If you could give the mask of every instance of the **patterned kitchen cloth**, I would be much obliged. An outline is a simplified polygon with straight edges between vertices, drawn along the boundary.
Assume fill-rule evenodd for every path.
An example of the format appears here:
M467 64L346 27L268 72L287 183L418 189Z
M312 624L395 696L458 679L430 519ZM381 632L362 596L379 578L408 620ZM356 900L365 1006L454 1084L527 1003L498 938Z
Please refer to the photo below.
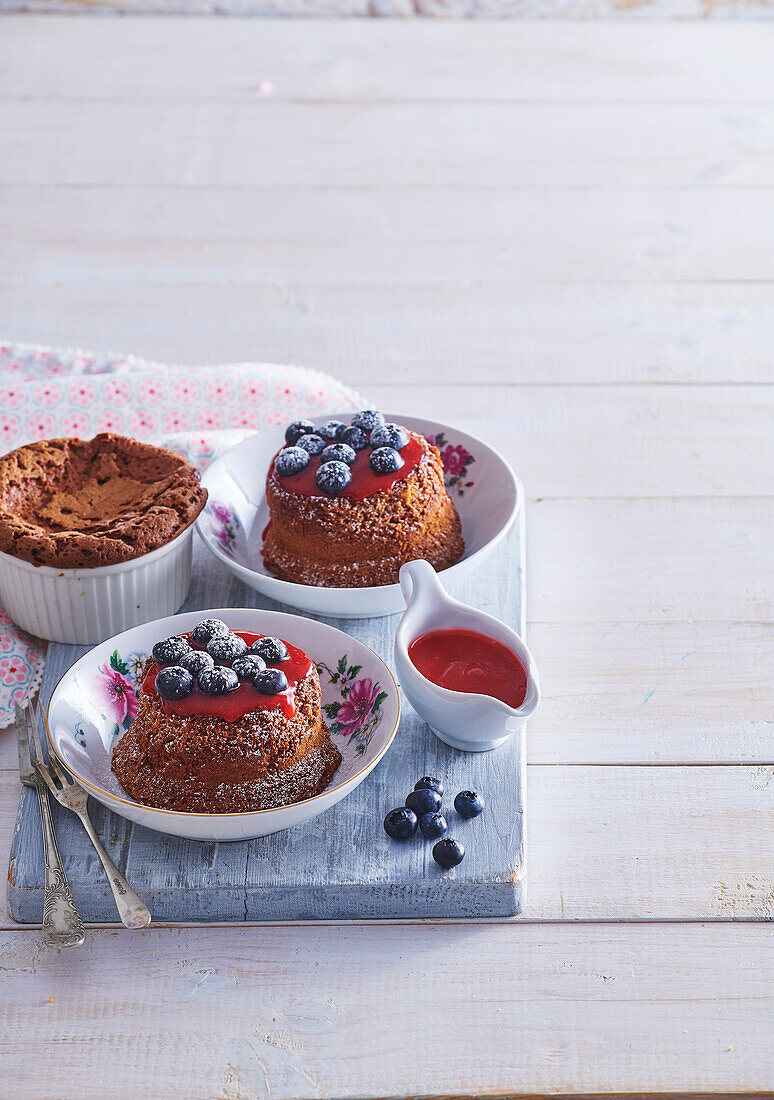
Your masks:
M170 366L132 357L0 342L0 454L33 440L62 436L88 437L108 430L172 448L202 471L221 453L257 430L306 416L364 407L358 394L326 374L293 365L247 363L192 367ZM12 722L14 703L22 701L41 685L45 648L16 627L0 607L0 729Z

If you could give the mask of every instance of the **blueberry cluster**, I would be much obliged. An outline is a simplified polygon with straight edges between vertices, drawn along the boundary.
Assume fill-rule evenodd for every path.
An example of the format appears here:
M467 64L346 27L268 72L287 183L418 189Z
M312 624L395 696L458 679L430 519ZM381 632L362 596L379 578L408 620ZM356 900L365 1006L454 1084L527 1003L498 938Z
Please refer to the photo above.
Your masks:
M333 419L318 427L309 420L297 420L288 425L285 432L286 447L279 452L274 463L275 472L281 477L290 477L301 473L309 463L311 456L320 456L320 465L315 474L315 484L325 495L335 496L344 492L352 480L351 468L358 452L370 446L369 466L375 473L384 474L397 472L404 465L400 452L409 440L408 432L401 425L386 422L384 415L376 410L364 410L354 414L350 425Z
M406 798L404 806L391 810L384 819L384 831L392 838L398 840L410 839L419 830L425 838L437 841L432 848L433 860L445 870L458 865L464 857L465 849L459 842L446 836L449 826L442 810L443 783L435 777L425 776L420 779ZM479 815L484 810L485 802L475 791L460 791L454 799L454 808L460 817L469 819Z
M197 624L191 632L191 639L204 649L195 649L185 637L173 636L156 643L152 650L153 660L160 666L156 678L156 689L161 698L172 701L185 698L196 686L204 695L221 696L235 690L242 681L251 683L260 694L273 695L286 691L288 684L287 678L281 669L267 666L279 664L290 657L285 643L280 638L264 637L256 640L250 647L221 620L207 619Z

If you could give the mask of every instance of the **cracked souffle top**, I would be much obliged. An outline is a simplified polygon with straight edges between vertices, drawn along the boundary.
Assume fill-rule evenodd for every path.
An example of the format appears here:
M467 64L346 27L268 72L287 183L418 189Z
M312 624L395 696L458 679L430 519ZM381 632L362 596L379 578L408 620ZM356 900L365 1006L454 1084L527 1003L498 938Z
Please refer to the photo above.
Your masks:
M0 550L32 564L64 568L92 568L132 560L163 546L185 530L199 516L208 496L194 467L173 452L118 435L103 432L92 439L60 438L27 444L0 458Z

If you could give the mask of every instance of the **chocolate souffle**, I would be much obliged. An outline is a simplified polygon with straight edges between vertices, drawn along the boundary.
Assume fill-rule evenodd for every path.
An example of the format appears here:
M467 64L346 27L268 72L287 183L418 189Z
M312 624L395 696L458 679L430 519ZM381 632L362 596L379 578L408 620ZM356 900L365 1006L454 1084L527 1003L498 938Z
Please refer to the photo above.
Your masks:
M271 521L264 535L263 555L266 566L284 580L322 587L368 587L396 583L402 564L423 557L439 571L459 561L465 549L459 516L446 490L440 452L423 437L394 423L386 423L383 414L369 409L355 415L349 425L334 420L318 428L310 421L296 421L286 428L286 447L279 451L272 462L265 487Z
M316 666L303 651L280 639L242 631L233 633L220 620L204 620L188 635L169 638L157 644L145 668L136 718L114 749L112 767L125 791L142 804L171 810L215 813L248 812L291 804L319 793L327 787L343 758L331 739L321 711L322 695Z
M194 467L173 452L118 435L103 432L92 439L60 438L28 444L0 457L0 550L35 565L63 568L93 568L131 560L163 546L189 527L203 509L207 496Z

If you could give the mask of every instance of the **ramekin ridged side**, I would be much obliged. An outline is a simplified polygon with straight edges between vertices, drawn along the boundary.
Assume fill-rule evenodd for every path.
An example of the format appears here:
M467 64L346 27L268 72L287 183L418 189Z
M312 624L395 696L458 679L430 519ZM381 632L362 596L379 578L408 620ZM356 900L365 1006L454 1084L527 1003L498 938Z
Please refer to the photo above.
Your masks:
M165 545L130 561L88 569L59 569L48 566L37 566L0 551L0 602L17 625L32 634L51 641L82 645L95 644L136 625L177 612L187 597L191 573L193 525Z

